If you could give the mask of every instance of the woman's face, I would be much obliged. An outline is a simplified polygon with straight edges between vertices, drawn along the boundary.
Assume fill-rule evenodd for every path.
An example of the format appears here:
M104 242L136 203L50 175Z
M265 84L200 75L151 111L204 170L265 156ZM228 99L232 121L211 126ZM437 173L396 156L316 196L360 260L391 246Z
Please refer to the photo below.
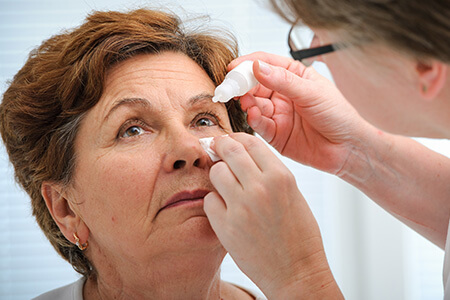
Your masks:
M203 197L213 189L209 179L210 160L199 144L199 138L222 135L232 132L225 106L211 101L215 86L204 70L188 57L182 54L167 52L156 55L140 55L115 65L107 74L101 99L87 114L81 125L75 142L76 164L74 183L68 193L74 202L79 204L75 207L89 230L89 247L94 256L102 255L116 265L125 262L132 270L135 263L141 266L156 257L162 258L166 255L183 255L184 253L215 249L224 255L224 251L211 228L203 210Z
M415 75L415 62L383 46L372 44L362 45L362 48L351 47L321 56L320 60L326 63L337 86L348 100L365 119L381 129L396 133L409 135L414 134L422 134L423 126L419 121L420 115L424 108L425 103L417 91L420 84ZM314 29L321 44L338 42L340 38L325 30Z

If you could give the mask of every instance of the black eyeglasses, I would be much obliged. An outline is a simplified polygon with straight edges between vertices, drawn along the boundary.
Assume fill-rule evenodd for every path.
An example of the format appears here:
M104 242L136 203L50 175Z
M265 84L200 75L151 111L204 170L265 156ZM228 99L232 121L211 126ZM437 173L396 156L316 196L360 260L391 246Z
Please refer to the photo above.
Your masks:
M323 46L310 48L312 42L314 38L314 33L310 29L303 25L298 24L294 24L289 30L288 39L288 44L290 49L290 53L293 58L302 62L304 65L309 66L315 61L307 58L311 58L336 51L335 45L331 44L325 45Z

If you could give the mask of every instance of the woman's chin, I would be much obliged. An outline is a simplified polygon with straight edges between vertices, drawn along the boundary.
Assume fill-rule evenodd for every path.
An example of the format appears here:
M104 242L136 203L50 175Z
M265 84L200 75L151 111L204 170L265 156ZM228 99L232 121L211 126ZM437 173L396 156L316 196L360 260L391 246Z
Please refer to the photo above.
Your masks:
M189 250L195 249L200 253L205 252L202 250L206 250L206 252L212 255L222 253L225 257L226 251L217 237L210 224L208 219L205 217L199 217L201 216L191 218L182 225L185 226L183 232L184 232L183 236L180 236L180 242L187 246Z
M190 218L183 223L184 231L184 235L183 239L186 238L199 242L210 242L220 244L220 242L211 226L209 221L206 216L196 216Z

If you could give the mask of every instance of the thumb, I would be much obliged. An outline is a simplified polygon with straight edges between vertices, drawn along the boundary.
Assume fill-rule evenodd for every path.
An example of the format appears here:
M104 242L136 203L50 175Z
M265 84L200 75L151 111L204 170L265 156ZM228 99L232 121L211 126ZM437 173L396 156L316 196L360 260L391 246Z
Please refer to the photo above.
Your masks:
M259 83L271 90L279 93L287 97L298 104L297 102L307 100L316 94L314 87L311 80L303 78L307 73L309 78L312 75L316 75L314 69L311 68L307 69L304 65L299 62L295 62L290 65L288 69L271 65L259 60L254 63L253 69L254 74Z
M205 196L204 201L204 210L213 229L219 236L218 231L224 228L225 218L227 210L224 200L215 192L211 192Z

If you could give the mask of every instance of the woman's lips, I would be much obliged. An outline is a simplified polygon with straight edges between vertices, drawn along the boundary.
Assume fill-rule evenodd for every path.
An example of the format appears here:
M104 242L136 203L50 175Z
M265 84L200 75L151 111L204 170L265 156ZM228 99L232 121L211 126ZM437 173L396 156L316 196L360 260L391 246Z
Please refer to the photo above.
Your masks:
M177 206L182 205L188 204L197 201L203 201L203 198L200 198L196 199L191 199L181 200L166 206L161 209L165 209Z
M184 191L176 194L171 197L162 207L159 211L159 212L164 209L181 205L189 204L189 203L202 200L209 192L208 190L196 190L192 191Z

